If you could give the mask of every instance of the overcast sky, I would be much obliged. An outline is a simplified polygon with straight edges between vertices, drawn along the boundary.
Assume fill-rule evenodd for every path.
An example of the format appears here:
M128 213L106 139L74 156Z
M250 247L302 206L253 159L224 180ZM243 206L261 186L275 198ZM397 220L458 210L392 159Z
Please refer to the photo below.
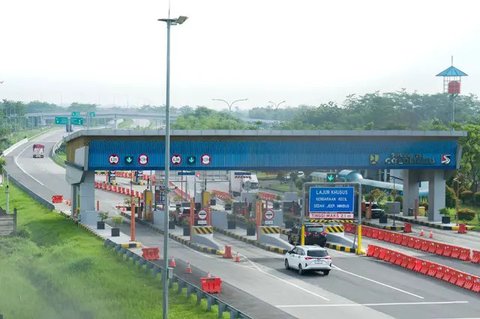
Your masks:
M433 93L443 91L442 80L435 75L450 66L450 57L454 55L454 65L469 75L462 82L462 93L480 95L480 2L464 0L343 1L309 0L171 0L171 17L188 16L186 23L171 28L171 106L204 106L222 110L228 104L211 100L215 98L231 101L248 97L248 101L236 103L240 110L287 101L280 106L316 105L330 101L342 102L348 94L397 91L403 88L410 92ZM165 103L166 56L166 25L156 19L168 17L168 0L0 0L0 82L0 98L25 101L38 100L67 105L74 102L124 106L161 105Z

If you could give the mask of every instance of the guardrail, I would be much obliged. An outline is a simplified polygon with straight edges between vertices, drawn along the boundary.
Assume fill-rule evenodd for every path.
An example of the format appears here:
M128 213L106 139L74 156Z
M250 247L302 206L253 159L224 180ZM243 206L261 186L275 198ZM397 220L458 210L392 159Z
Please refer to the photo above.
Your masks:
M48 200L44 199L32 191L31 189L24 185L11 175L9 173L9 180L18 187L27 193L35 200L47 208L51 210L55 210L55 206ZM7 172L8 174L8 170L4 170Z
M480 277L465 273L443 265L418 258L385 248L373 245L368 245L367 256L379 259L425 275L437 278L471 291L478 293L480 293Z
M176 283L178 288L177 292L182 293L183 289L186 289L187 298L194 294L197 296L197 305L199 305L202 299L206 299L207 303L207 311L211 311L213 305L217 305L219 314L219 318L222 318L225 312L229 313L231 319L239 318L252 319L251 317L225 302L219 299L219 298L204 291L199 287L183 279L176 275L173 275L173 278L169 280L169 288L172 288L174 283ZM150 273L154 277L162 273L163 267L146 260L142 257L125 248L124 248L108 239L104 243L105 247L112 249L119 254L125 255L127 259L132 259L133 263L141 267L144 267L145 271Z

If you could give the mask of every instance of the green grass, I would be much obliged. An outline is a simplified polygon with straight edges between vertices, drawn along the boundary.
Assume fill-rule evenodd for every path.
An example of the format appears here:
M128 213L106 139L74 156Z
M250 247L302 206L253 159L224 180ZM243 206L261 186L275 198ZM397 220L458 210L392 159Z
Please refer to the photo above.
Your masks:
M103 247L103 242L65 218L44 208L11 184L10 190L11 208L16 207L18 211L18 236L0 237L0 313L7 318L34 318L39 319L76 318L162 318L162 292L160 279L141 272L129 262ZM195 306L195 297L187 298L172 291L170 295L169 318L217 318L218 311L206 312L205 302L200 306ZM0 198L0 206L5 207L5 196Z

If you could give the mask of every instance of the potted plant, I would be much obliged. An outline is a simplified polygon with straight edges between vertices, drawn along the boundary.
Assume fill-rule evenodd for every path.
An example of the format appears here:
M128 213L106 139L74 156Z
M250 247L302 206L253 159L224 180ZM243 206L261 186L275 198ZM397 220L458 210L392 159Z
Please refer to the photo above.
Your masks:
M119 226L122 224L123 220L122 216L115 216L111 218L111 219L115 227L112 227L111 232L111 236L114 237L119 237L120 235L120 231Z
M246 233L247 236L254 236L256 233L256 223L254 218L249 218L248 220L247 218L246 224L247 228Z
M235 214L232 213L230 214L227 213L227 229L235 229L236 227L236 218Z
M105 220L108 219L108 212L99 212L99 215L100 221L97 221L97 229L105 229Z
M449 209L445 207L445 208L440 209L440 211L439 211L442 216L442 224L450 224L451 219L450 218L450 214Z

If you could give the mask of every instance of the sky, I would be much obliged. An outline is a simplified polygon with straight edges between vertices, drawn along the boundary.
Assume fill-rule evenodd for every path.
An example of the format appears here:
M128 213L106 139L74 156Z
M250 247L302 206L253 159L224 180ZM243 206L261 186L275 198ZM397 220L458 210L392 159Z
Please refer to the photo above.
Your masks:
M451 65L451 56L455 66L468 74L462 81L462 93L480 95L480 2L473 0L402 0L345 0L341 1L309 0L169 0L43 0L0 0L0 39L0 98L27 102L37 100L64 105L74 102L110 106L133 107L165 104L167 31L166 24L156 19L168 17L169 7L171 17L188 16L184 24L171 27L171 78L170 102L172 106L204 106L218 110L225 109L233 100L246 99L233 105L241 110L267 106L294 107L301 105L316 105L333 101L341 104L347 95L406 90L412 92L431 94L443 91L442 79L434 76Z

